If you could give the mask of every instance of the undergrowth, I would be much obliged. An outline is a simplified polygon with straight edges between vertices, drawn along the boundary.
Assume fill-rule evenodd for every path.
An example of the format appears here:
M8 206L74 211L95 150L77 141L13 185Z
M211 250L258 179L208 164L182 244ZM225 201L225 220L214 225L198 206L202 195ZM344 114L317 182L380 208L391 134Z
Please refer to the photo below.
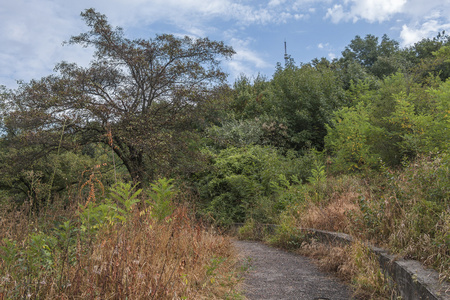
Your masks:
M424 156L412 161L404 161L402 168L394 169L387 168L381 163L381 170L352 175L327 174L322 165L316 164L316 170L305 185L290 185L278 194L290 200L278 218L278 225L274 235L261 238L276 246L288 249L301 249L304 254L314 255L317 244L312 247L304 243L308 238L298 228L310 228L347 233L360 240L367 241L387 249L401 257L417 260L439 272L441 281L450 281L450 156L445 153L434 155ZM343 277L351 280L360 294L369 299L373 297L390 298L392 292L376 267L378 263L361 245L356 244L344 250L334 249L330 251L321 250L321 264L327 268L338 272ZM257 224L249 222L245 225L245 238L252 237L252 228L258 228ZM336 257L340 252L344 257L349 254L345 260ZM369 274L364 273L371 269Z
M353 290L352 299L395 299L398 295L392 281L381 270L376 256L365 244L358 240L347 246L332 246L319 243L313 240L302 242L302 245L296 252L300 254L314 258L322 270L334 273L339 277L344 280L351 283Z
M288 205L281 218L289 218L292 226L344 232L386 248L404 257L417 260L437 270L440 274L441 280L450 280L450 155L446 154L421 157L411 162L405 161L402 168L394 169L383 167L381 171L353 176L343 175L328 176L325 182L303 186L303 196Z
M56 202L49 209L38 214L30 213L26 205L20 210L2 202L0 224L0 299L51 299L55 298L74 299L224 299L241 297L234 289L239 280L236 265L236 258L229 239L215 234L193 220L187 208L181 205L175 205L177 192L170 181L162 179L153 185L148 199L143 198L140 190L130 184L119 183L102 196L95 189L89 193L90 197L77 205L65 208Z

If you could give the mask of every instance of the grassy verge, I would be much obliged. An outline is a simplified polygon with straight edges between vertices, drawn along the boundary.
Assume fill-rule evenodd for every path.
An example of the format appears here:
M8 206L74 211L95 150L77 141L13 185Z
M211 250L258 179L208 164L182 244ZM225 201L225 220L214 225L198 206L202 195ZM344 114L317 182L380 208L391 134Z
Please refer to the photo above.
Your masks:
M404 164L403 168L394 170L386 168L382 168L381 172L362 174L355 176L342 175L330 176L323 182L307 185L304 189L303 197L300 201L291 203L287 210L282 213L281 224L288 221L295 227L312 228L349 233L355 237L372 242L401 256L420 261L426 266L431 267L439 272L442 280L450 280L450 155L440 155L432 157L422 157L412 162Z
M273 245L297 251L320 258L320 264L326 269L333 270L353 284L357 294L367 298L392 298L392 289L380 275L377 259L370 256L360 242L344 249L332 248L320 248L316 242L312 244L297 228L312 228L347 233L360 240L367 241L389 250L400 257L417 260L439 272L441 280L450 280L450 188L449 156L445 154L435 156L422 157L397 169L382 168L381 172L363 173L351 176L347 175L328 175L324 172L300 186L291 186L279 195L287 198L295 190L295 195L279 217L279 226L274 235L264 238ZM252 227L259 227L252 222L246 224L241 230L241 236L246 237L252 236ZM342 259L335 256L341 253L349 254Z
M168 192L169 185L160 185L153 188L154 200L146 202L144 197L138 198L138 192L128 185L116 186L106 199L98 200L91 199L75 207L65 208L54 203L50 209L37 215L30 214L26 209L18 210L3 204L0 225L0 299L28 298L33 299L73 298L86 299L232 299L240 297L235 288L239 280L234 250L229 239L215 234L193 220L185 207L173 205L175 194Z
M350 283L354 290L353 299L397 299L398 295L391 280L380 269L377 257L370 250L364 243L357 241L347 246L330 246L312 241L304 242L300 248L296 250L297 253L314 258L322 270L334 273L343 280Z
M285 221L272 232L261 233L260 226L250 223L243 226L238 233L238 237L242 239L259 239L271 245L285 249L301 255L313 258L321 270L332 273L352 286L353 290L352 299L394 299L398 296L392 281L388 277L384 275L379 265L378 258L370 250L365 243L358 240L348 246L329 245L318 242L313 238L293 225ZM255 233L252 236L252 224Z

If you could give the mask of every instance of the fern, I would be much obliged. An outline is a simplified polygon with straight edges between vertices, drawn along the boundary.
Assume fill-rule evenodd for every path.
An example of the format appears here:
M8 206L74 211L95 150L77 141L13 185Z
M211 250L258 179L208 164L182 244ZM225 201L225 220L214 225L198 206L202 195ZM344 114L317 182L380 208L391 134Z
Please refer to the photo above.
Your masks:
M326 180L326 176L325 167L322 163L316 160L314 169L311 170L312 175L311 176L307 178L308 182L312 184L313 185L319 184L325 181Z
M151 185L151 191L150 195L151 201L147 200L147 202L152 208L152 216L160 221L164 220L168 216L172 215L174 208L172 204L171 199L177 194L178 190L176 190L172 183L174 179L161 178L155 183Z

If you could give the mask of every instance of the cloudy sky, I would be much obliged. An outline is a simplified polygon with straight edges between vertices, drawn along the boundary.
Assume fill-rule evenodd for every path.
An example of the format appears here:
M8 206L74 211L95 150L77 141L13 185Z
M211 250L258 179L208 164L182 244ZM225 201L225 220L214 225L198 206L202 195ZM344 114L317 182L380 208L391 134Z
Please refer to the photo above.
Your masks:
M51 74L56 63L64 60L87 66L93 51L76 46L62 46L62 42L88 29L80 17L80 12L91 7L106 15L112 25L124 28L126 35L132 38L150 38L159 33L170 33L181 36L204 37L223 41L234 48L237 53L232 60L222 63L229 75L230 84L242 73L250 77L260 73L270 78L273 74L277 62L283 62L285 39L288 53L298 63L321 57L332 58L339 57L344 49L356 35L364 36L370 33L380 37L385 33L391 38L399 41L402 46L408 46L425 37L433 37L445 29L450 34L450 0L263 0L79 0L75 1L61 0L0 0L0 85L16 88L16 80L29 80Z

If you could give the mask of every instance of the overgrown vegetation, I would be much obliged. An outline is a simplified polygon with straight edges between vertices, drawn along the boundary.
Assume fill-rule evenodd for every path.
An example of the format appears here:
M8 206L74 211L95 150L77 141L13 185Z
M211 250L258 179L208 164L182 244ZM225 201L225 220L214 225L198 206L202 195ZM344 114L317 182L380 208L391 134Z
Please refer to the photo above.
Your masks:
M324 58L297 65L293 59L277 65L273 77L239 78L232 87L225 84L225 75L220 68L220 59L231 57L234 51L221 42L161 35L149 40L128 40L121 29L113 29L105 17L91 8L81 14L90 30L70 39L69 43L95 47L96 53L89 68L84 68L68 63L58 64L55 74L20 85L17 90L0 89L0 156L1 296L13 298L29 297L138 298L209 298L234 297L233 287L237 279L233 269L234 260L229 241L206 230L200 221L224 227L236 223L246 223L240 234L248 238L265 223L280 225L271 240L273 244L293 249L301 247L304 240L298 226L345 232L381 245L402 256L417 259L440 272L442 280L450 280L450 153L450 38L444 33L402 49L397 42L384 36L379 40L376 36L355 37L345 49L341 58L330 61ZM355 279L372 260L366 259L361 244L347 250L354 254L344 264ZM385 297L378 271L373 269L374 293L364 289L364 294Z
M2 264L0 270L0 293L5 299L18 298L47 299L53 298L116 299L221 299L238 297L235 288L239 278L236 267L236 259L229 239L217 235L195 222L187 208L178 203L181 199L174 197L175 188L168 180L162 179L152 185L151 198L144 201L138 197L141 191L129 184L120 183L110 189L108 196L93 198L97 191L92 191L88 199L81 199L77 206L65 210L56 203L51 208L38 214L24 210L2 210L0 255Z
M301 247L297 251L297 253L311 257L315 259L323 270L334 273L341 278L351 283L354 288L353 298L357 299L396 299L400 297L399 293L395 288L395 283L385 274L381 270L378 259L363 242L358 241L346 246L330 246L311 240L313 241L303 242Z

